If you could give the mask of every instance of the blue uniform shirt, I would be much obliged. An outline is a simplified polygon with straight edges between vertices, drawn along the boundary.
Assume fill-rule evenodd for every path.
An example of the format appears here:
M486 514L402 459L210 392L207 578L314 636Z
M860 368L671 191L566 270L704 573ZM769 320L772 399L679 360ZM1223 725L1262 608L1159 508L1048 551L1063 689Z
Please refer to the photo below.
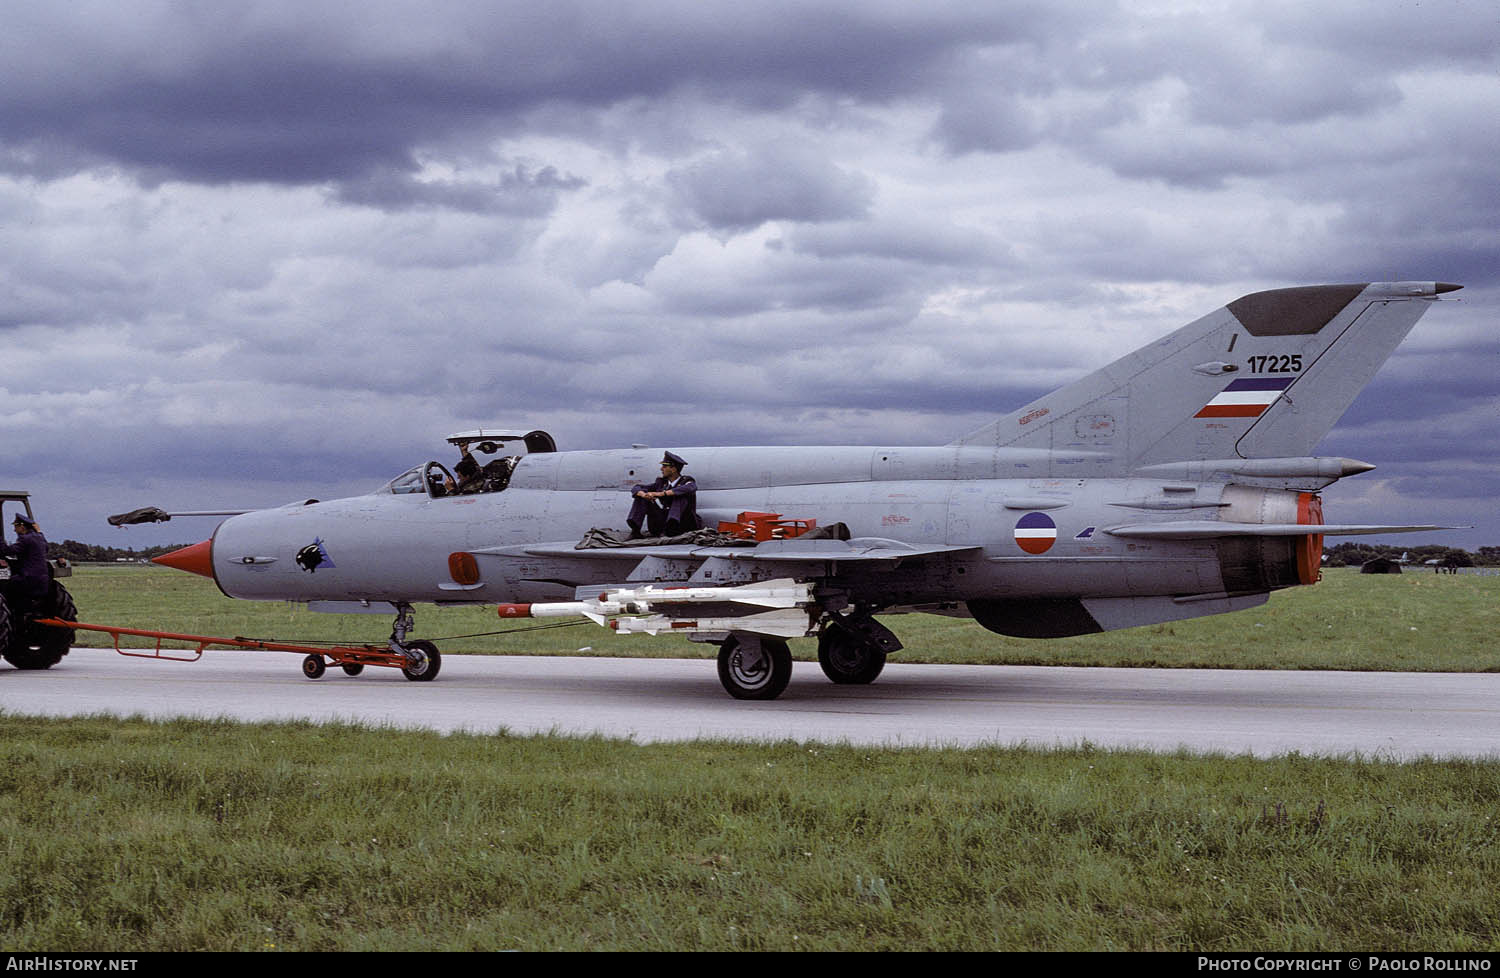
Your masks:
M6 558L10 563L13 578L27 578L45 583L49 578L46 556L47 542L41 531L26 533L18 533L16 544L0 544L0 557Z

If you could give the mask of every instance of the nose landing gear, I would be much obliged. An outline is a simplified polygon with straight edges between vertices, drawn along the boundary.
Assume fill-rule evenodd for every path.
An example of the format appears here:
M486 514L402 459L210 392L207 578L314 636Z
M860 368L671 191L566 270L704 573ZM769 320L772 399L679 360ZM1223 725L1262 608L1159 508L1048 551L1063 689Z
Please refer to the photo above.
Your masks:
M433 643L426 641L406 642L407 635L414 627L414 613L410 604L403 602L396 604L397 613L389 643L389 651L403 658L400 667L407 680L424 682L436 679L441 666L441 657L438 649Z

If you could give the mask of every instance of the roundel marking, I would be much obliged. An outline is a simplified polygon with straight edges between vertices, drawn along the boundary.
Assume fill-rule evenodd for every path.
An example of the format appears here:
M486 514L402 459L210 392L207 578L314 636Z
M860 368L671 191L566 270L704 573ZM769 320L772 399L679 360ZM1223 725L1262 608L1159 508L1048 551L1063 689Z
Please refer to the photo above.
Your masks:
M1020 518L1015 527L1014 536L1019 547L1029 554L1038 555L1046 552L1051 548L1057 537L1056 524L1047 514L1039 512L1030 512Z

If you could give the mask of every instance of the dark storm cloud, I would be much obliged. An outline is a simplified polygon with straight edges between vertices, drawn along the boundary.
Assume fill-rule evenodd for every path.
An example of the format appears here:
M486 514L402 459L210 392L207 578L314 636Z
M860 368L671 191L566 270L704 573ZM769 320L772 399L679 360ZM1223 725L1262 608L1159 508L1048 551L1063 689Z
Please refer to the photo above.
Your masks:
M385 170L341 182L337 194L339 200L393 211L413 208L432 207L524 218L542 218L551 211L560 192L583 188L588 183L580 178L560 175L554 167L545 167L534 173L518 164L513 170L502 173L497 181L463 180L419 180L399 171Z
M46 176L99 164L123 165L151 179L296 183L359 180L369 173L412 172L416 148L508 131L528 109L561 103L595 108L692 87L738 103L782 107L808 91L886 98L911 93L954 46L1035 34L1070 18L1048 3L1011 5L1004 11L974 13L955 5L765 3L739 7L686 3L557 3L426 9L400 4L253 5L218 16L122 9L111 14L60 7L8 24L7 83L0 98L3 163L14 171Z

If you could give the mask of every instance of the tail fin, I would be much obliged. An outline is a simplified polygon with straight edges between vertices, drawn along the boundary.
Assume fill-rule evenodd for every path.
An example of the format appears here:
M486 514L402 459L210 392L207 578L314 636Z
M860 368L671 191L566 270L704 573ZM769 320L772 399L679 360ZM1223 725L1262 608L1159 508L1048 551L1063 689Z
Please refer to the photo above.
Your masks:
M1443 283L1403 282L1290 288L1250 294L1105 367L955 441L957 445L1032 448L1110 456L1112 474L1124 474L1146 465L1197 459L1307 457L1439 294L1462 287Z

